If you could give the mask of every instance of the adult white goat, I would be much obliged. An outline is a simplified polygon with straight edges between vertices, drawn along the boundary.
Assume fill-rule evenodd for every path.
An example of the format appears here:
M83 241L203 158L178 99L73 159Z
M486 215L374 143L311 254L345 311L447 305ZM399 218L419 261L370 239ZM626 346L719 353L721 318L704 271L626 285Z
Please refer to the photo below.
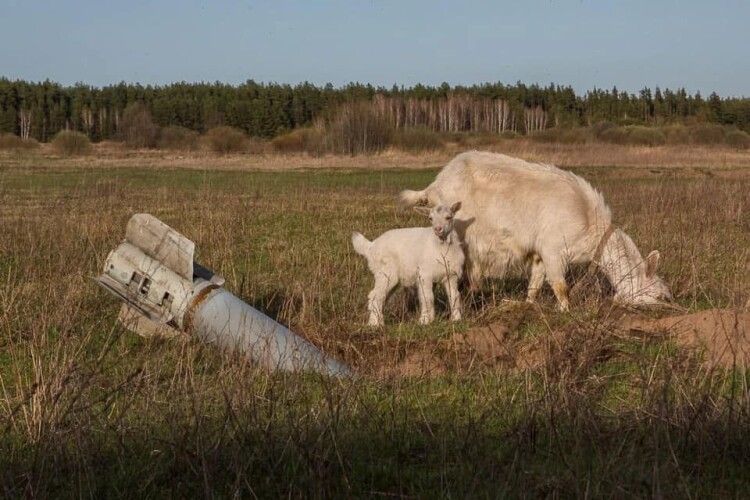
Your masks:
M569 264L591 262L598 264L615 289L615 300L631 304L652 304L671 297L668 287L655 273L661 256L658 251L652 251L644 260L630 237L621 230L614 228L610 210L600 193L581 177L550 165L538 164L500 154L473 151L460 154L447 164L428 187L421 191L406 190L399 195L406 205L427 204L449 204L457 200L462 200L462 207L456 218L456 227L467 249L466 262L470 285L475 289L484 276L504 277L510 263L531 262L531 274L527 300L534 301L546 277L553 289L560 309L568 310L569 302L565 274Z
M366 257L369 268L375 279L374 287L368 296L369 326L379 326L383 324L383 307L388 294L399 283L403 286L416 286L420 304L420 324L430 323L435 318L433 288L433 283L439 281L444 284L450 305L451 320L456 321L461 318L461 306L458 283L463 274L464 254L461 243L454 230L454 216L461 206L461 202L456 202L449 206L436 206L430 210L420 207L422 212L429 216L432 227L399 228L387 231L373 241L367 240L362 234L355 232L352 236L352 243L356 252Z

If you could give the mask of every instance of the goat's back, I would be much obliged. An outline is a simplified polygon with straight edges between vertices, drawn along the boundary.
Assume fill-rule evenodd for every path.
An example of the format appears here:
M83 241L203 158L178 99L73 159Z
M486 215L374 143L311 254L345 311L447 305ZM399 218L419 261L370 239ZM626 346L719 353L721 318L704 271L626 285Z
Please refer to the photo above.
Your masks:
M472 151L458 155L442 169L432 184L425 190L426 196L431 204L462 201L461 218L473 217L496 219L501 216L506 223L519 218L519 223L527 224L531 220L544 224L555 224L560 220L574 221L577 228L587 228L595 225L605 227L611 223L611 213L601 194L582 178L572 173L550 165L534 163L502 154Z

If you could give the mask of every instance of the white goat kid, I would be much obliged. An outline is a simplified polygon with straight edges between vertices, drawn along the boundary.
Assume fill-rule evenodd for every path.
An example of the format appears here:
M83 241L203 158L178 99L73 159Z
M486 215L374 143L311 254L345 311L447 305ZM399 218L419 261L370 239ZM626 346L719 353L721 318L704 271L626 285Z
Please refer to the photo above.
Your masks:
M355 251L367 259L368 266L375 279L374 287L368 296L369 326L383 326L383 307L388 295L398 284L417 287L420 306L419 323L426 324L432 322L435 316L433 289L433 283L442 282L448 295L451 321L461 320L461 303L457 284L463 273L464 255L460 240L453 227L454 217L461 206L461 201L450 206L440 205L433 208L416 207L420 212L429 215L432 226L389 230L371 242L358 232L352 234L352 243Z

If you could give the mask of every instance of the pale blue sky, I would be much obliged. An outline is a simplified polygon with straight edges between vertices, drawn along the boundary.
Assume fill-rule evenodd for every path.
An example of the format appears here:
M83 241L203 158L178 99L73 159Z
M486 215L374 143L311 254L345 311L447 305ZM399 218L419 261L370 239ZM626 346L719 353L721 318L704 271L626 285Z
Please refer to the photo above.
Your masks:
M425 83L471 84L488 81L571 84L577 91L614 85L634 92L646 86L681 87L707 94L714 90L723 95L750 95L750 0L695 0L612 1L608 0L484 1L266 1L244 0L212 1L0 0L0 76L34 80L51 79L68 85L77 81L100 85L117 82L166 83L176 81L222 81L236 84L247 79L293 83L304 81L340 85L353 80L381 85Z

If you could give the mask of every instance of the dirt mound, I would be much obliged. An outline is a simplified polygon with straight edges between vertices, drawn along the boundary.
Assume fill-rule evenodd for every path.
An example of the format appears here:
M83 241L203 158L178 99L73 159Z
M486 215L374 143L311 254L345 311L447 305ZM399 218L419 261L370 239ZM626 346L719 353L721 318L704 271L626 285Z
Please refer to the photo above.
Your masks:
M462 333L455 333L446 339L428 342L410 346L408 354L394 365L381 367L380 376L414 377L434 376L450 372L461 372L480 365L496 364L503 358L508 358L505 339L510 330L507 325L500 323L496 323L480 328L474 328Z
M680 345L698 350L704 354L704 364L708 367L718 366L727 368L735 366L750 366L750 312L722 309L712 309L695 313L658 319L626 318L622 326L630 330L666 334Z
M610 354L607 339L613 335L620 338L626 333L628 337L659 336L670 340L702 357L703 366L729 368L736 366L750 366L750 312L731 310L713 309L690 314L653 319L622 312L609 317L598 338L591 337L592 333L578 329L553 328L542 337L516 339L516 332L529 311L519 310L520 314L510 316L484 326L477 326L444 339L414 342L403 349L401 358L380 364L376 374L385 377L429 377L449 373L464 373L479 368L489 368L511 371L521 371L568 362L573 367L599 362Z
M382 364L378 371L378 375L388 377L415 377L434 376L446 373L462 373L481 367L497 367L509 369L527 369L537 367L543 362L544 357L541 346L523 345L511 338L512 334L524 320L531 306L521 303L511 307L512 311L504 317L503 321L496 321L484 326L473 327L464 332L456 332L446 339L427 341L410 345L406 354L400 361Z

